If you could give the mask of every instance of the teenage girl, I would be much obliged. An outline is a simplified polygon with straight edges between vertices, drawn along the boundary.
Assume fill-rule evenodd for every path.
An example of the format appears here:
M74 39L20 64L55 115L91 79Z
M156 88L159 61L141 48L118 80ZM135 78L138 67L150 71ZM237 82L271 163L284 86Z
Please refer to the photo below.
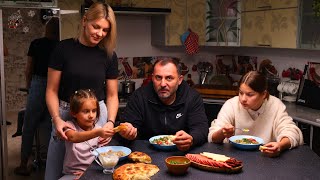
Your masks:
M71 124L72 128L65 128L64 131L69 140L65 142L66 151L64 159L63 172L64 176L59 179L61 180L68 180L79 179L82 174L95 158L93 154L91 154L90 149L98 146L98 137L106 138L114 136L114 131L107 128L102 128L96 124L98 118L100 113L99 103L94 93L90 90L78 90L71 96L70 101L70 112L73 119L67 122Z

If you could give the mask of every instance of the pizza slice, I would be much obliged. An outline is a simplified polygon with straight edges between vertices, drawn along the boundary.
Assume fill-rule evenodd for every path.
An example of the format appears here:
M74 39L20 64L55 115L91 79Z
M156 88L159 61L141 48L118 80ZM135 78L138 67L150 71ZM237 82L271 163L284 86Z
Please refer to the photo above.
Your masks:
M136 151L131 153L130 153L128 157L131 161L136 162L147 163L151 163L152 161L151 157L145 153L143 152Z

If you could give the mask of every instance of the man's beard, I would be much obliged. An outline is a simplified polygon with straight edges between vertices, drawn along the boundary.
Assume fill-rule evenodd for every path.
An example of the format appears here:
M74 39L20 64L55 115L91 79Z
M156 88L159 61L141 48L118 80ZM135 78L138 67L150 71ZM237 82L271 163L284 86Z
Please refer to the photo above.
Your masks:
M178 88L178 86L176 87L171 91L165 88L161 88L157 91L159 92L157 93L159 98L161 99L165 99L163 100L168 99L169 99L174 95ZM161 91L162 90L167 90L167 92L165 93L160 93L159 91Z

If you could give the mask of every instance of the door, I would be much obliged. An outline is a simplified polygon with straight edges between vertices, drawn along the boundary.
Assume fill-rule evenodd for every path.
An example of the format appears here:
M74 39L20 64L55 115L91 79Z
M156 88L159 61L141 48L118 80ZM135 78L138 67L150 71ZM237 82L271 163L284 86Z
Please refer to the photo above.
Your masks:
M5 48L3 42L3 26L2 9L0 9L0 59L0 107L0 179L5 180L7 179L7 133L6 129L5 110L5 98L2 97L5 97L4 84L4 50Z
M19 91L18 89L26 87L25 82L25 76L24 74L28 56L27 55L30 44L34 39L44 37L46 24L52 17L56 17L60 18L60 9L56 8L38 8L13 6L11 7L0 7L0 81L1 79L0 87L0 124L1 126L0 131L1 135L0 142L1 143L0 150L0 180L8 180L8 170L12 168L8 166L8 160L12 152L7 151L11 141L7 141L8 136L6 122L7 118L6 113L8 112L19 113L17 112L26 106L26 94ZM8 55L4 54L4 49L8 49ZM20 156L20 154L14 154L14 156Z

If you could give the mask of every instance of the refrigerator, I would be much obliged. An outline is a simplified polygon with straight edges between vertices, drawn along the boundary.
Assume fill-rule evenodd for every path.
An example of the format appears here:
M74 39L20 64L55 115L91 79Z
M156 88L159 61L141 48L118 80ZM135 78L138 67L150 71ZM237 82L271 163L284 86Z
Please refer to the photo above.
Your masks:
M51 17L56 17L60 18L60 9L53 7L25 7L17 5L9 6L2 6L0 3L0 91L0 148L0 180L8 180L8 137L10 138L7 132L7 127L6 122L7 118L6 113L11 110L16 111L26 105L26 98L21 95L17 89L25 87L25 78L24 73L25 69L23 65L27 63L27 54L30 43L33 39L43 37L45 28L45 24L49 21ZM4 56L7 49L9 50L9 55ZM17 65L20 69L15 69ZM20 154L16 155L20 157Z

